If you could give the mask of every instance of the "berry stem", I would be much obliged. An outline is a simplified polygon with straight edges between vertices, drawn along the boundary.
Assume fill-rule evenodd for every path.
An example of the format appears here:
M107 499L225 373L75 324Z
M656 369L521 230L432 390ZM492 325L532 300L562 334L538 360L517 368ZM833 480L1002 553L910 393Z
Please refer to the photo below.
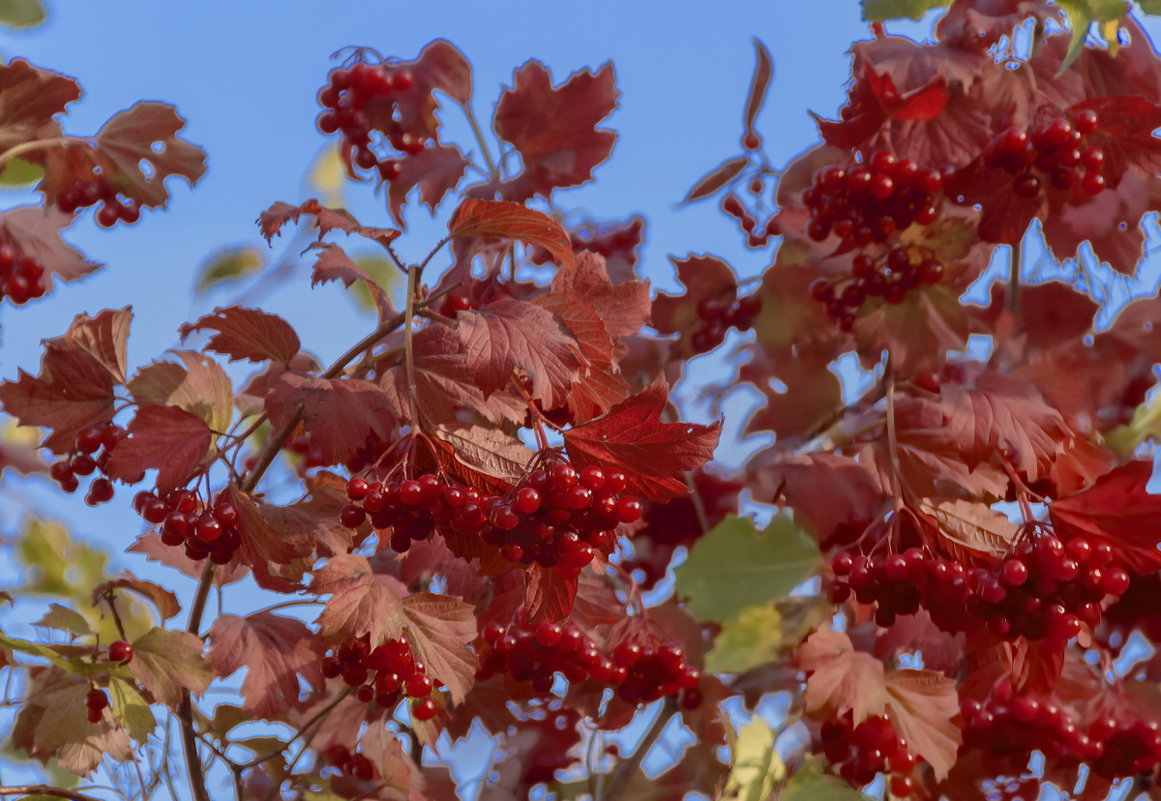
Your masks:
M895 401L895 378L889 350L884 368L884 388L886 400L886 426L888 445L888 451L891 467L892 490L894 497L896 511L904 507L902 495L897 437L896 432Z
M40 795L49 796L76 801L101 801L97 798L76 791L42 784L36 785L6 786L0 786L0 796L19 795Z
M1021 287L1022 241L1022 236L1010 247L1009 283L1006 301L1007 310L1015 317L1019 317Z
M66 136L23 142L12 147L0 154L0 167L4 166L9 159L21 156L26 153L46 148L65 145L71 142L88 143L93 140L81 137L70 137Z
M405 311L404 330L404 352L405 366L412 425L418 430L422 428L415 375L413 339L414 320L416 303L419 286L419 279L422 268L415 264L408 271L408 280Z
M472 109L468 103L459 103L470 126L488 168L489 178L495 182L500 182L500 174L496 164L491 155L481 128Z

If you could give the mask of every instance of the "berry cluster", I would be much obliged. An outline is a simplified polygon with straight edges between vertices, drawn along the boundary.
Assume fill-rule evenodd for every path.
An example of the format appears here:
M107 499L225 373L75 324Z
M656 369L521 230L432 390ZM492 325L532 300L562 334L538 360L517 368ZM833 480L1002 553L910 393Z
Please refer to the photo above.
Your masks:
M813 299L824 305L827 314L845 331L851 330L858 311L867 301L877 298L890 305L898 305L906 300L908 293L924 285L931 286L939 283L943 275L943 264L927 248L899 246L888 250L881 259L861 252L852 259L851 276L831 279L819 278L811 283L810 292Z
M324 753L325 759L341 771L362 781L370 781L376 778L377 771L373 762L360 752L351 753L346 746L337 743L328 747Z
M963 720L963 749L979 751L997 772L1009 775L1020 773L1026 766L1033 751L1039 751L1056 764L1073 766L1100 756L1102 743L1081 729L1068 713L1054 701L1022 696L1013 697L1007 684L1000 684L999 691L986 704L968 698L961 703L961 716Z
M861 603L877 603L876 620L881 626L892 626L897 615L913 614L922 605L940 628L952 632L972 630L984 624L994 635L1008 639L1023 638L1063 643L1077 635L1084 623L1093 628L1100 620L1102 598L1121 595L1129 587L1129 573L1112 564L1112 551L1106 543L1093 544L1081 537L1064 544L1054 536L1046 535L1024 540L1012 556L993 568L970 568L958 560L929 557L916 548L884 558L856 556L841 551L831 560L836 579L834 598L843 602L852 592Z
M741 331L750 330L754 319L761 310L762 302L758 294L749 294L729 303L720 298L712 296L702 298L697 304L697 315L702 327L692 333L690 343L693 351L698 354L708 352L722 343L728 330L733 327Z
M747 235L746 245L751 248L760 248L766 246L770 238L777 235L779 231L778 223L775 217L771 215L759 226L758 220L736 195L730 194L724 197L721 203L721 210L729 216L737 220L741 231ZM760 179L756 179L760 187Z
M1092 109L1076 113L1072 120L1061 117L1031 128L1009 127L993 140L983 156L986 166L1002 169L1013 176L1013 191L1022 198L1036 198L1044 187L1070 192L1077 186L1085 195L1097 195L1106 188L1106 180L1102 173L1106 156L1099 147L1088 145L1085 138L1099 126L1098 115Z
M369 518L376 530L391 529L390 546L399 553L408 550L412 541L427 539L437 526L447 533L472 535L499 549L502 556L512 562L558 568L567 572L579 572L598 552L607 556L614 548L616 525L638 521L642 513L642 503L634 496L621 494L628 482L622 473L608 473L590 466L579 472L562 463L532 473L525 484L513 489L506 498L448 484L428 473L410 481L371 484L360 478L350 480L347 489L351 502L340 511L341 523L355 529Z
M109 706L109 700L106 694L103 690L94 688L88 691L85 699L87 710L87 718L89 722L95 724L100 722L103 718L105 708Z
M140 219L140 206L132 200L121 201L118 192L103 175L95 174L91 180L77 181L70 187L58 193L55 199L56 206L65 214L73 214L77 209L102 204L96 215L97 223L104 227L113 227L119 220L131 225Z
M405 636L390 640L372 649L367 634L360 638L343 644L322 658L321 669L326 678L341 678L348 686L356 688L356 697L363 703L373 702L386 709L393 709L404 698L412 699L411 715L421 721L432 719L438 709L431 695L438 683L427 674L425 664L415 657Z
M629 703L650 703L666 696L680 696L682 705L691 710L701 704L700 671L686 662L682 648L674 643L642 643L632 640L622 640L608 655L575 624L544 623L538 624L513 623L506 628L491 622L482 631L483 645L476 679L482 680L504 672L518 681L530 682L534 690L541 693L549 692L558 673L570 682L591 681L613 687L620 698Z
M803 191L802 199L812 215L806 232L814 241L822 241L832 234L840 238L844 249L886 242L893 233L906 229L912 224L929 225L939 217L944 175L937 169L923 169L910 159L899 159L890 151L878 151L862 164L825 167L814 174L812 186Z
M319 117L317 123L321 132L329 135L341 130L344 141L343 153L353 154L353 163L364 170L376 170L381 179L389 182L398 177L402 168L400 157L380 158L373 149L371 130L381 130L384 142L400 153L414 155L424 150L427 138L425 134L408 129L397 119L392 108L396 98L409 92L414 84L414 75L404 68L358 62L347 69L337 69L330 72L328 85L319 91L318 100L326 110Z
M3 241L0 245L0 299L6 296L16 305L22 305L30 300L42 297L47 291L44 265L34 258L23 253L17 244L11 241Z
M88 427L78 433L74 440L73 449L68 457L52 464L50 468L50 475L65 493L75 492L79 486L78 476L85 477L97 472L104 473L112 451L127 434L123 427L110 423L100 423ZM103 474L91 480L85 499L88 505L95 506L108 501L114 497L114 489L110 480Z
M187 557L197 562L208 557L215 565L227 564L241 544L241 535L238 529L239 515L236 507L220 494L211 505L204 503L193 490L179 489L168 493L163 497L148 491L139 492L134 499L133 508L148 524L161 524L161 539L166 545L183 546Z
M843 716L825 721L820 730L821 750L837 772L853 786L860 787L872 782L878 774L888 772L893 774L889 784L891 794L896 797L910 796L915 788L910 775L917 764L917 759L910 751L907 741L897 734L890 720L881 716L869 717L855 727L850 711Z

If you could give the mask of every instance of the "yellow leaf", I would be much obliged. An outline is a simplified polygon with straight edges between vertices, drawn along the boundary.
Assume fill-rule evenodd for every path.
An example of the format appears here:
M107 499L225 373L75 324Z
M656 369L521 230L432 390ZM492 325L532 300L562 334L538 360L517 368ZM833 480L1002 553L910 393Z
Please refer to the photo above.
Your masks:
M341 207L343 203L343 189L345 182L345 170L337 147L328 146L319 154L311 168L308 179L309 184L315 191L309 194L320 194L323 199L323 205L330 207Z
M721 801L765 801L773 794L776 784L786 776L786 769L781 757L775 747L776 734L760 717L756 717L738 731L731 748L732 754L730 771L719 799Z

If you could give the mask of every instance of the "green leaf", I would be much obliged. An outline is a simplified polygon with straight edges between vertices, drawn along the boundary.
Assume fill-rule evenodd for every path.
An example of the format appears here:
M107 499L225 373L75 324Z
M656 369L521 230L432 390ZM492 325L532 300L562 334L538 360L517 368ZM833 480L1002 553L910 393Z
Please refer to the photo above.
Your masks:
M733 618L725 622L715 640L712 648L706 657L706 670L715 673L742 673L752 668L773 660L777 655L782 643L782 617L774 606L755 606L746 608Z
M904 18L918 20L928 11L935 8L947 7L952 0L862 0L862 17L865 22L880 22Z
M1129 7L1127 0L1057 0L1056 4L1065 10L1071 29L1071 40L1070 45L1057 77L1063 74L1079 55L1092 22L1115 23L1128 13ZM1114 56L1117 42L1116 36L1117 24L1102 26L1102 32L1108 41L1110 50Z
M779 801L871 801L870 796L852 788L845 782L836 777L823 774L813 769L803 768L794 774L779 797Z
M72 539L70 531L61 523L29 517L25 521L17 552L19 560L24 567L27 583L20 589L25 592L60 596L86 603L90 589L108 579L105 570L108 558L104 552Z
M121 678L114 676L108 688L111 696L113 716L135 741L144 744L156 728L156 720L147 702L133 684Z
M760 717L755 717L740 729L733 744L731 766L722 793L717 797L722 801L765 801L773 794L776 784L786 775L786 768L778 751L774 748L776 734Z
M107 664L100 664L67 659L48 646L17 638L8 637L0 632L0 646L23 653L45 659L65 671L85 676L94 675L109 672L111 667Z
M200 266L195 286L195 295L200 295L219 283L232 281L261 270L265 262L264 254L257 248L250 246L223 248L210 255Z
M8 159L0 173L0 186L9 187L21 187L31 185L40 181L44 174L44 167L17 157Z
M729 516L694 545L686 562L675 569L677 593L688 599L687 608L697 620L728 620L747 607L763 605L784 596L793 588L812 575L820 565L821 557L815 541L784 514L773 519L764 532L758 533L751 519Z
M129 670L153 695L161 703L176 709L181 699L181 689L185 688L195 695L204 692L214 677L214 671L202 656L203 644L201 639L191 633L164 629L156 627L132 642L135 657L129 664Z
M1150 14L1161 14L1161 0L1138 0L1138 3L1143 12Z
M49 611L38 621L34 625L61 630L77 636L83 636L95 634L84 617L76 611L54 603L50 605Z
M0 0L0 25L15 28L24 28L37 26L46 20L46 12L44 6L40 0Z

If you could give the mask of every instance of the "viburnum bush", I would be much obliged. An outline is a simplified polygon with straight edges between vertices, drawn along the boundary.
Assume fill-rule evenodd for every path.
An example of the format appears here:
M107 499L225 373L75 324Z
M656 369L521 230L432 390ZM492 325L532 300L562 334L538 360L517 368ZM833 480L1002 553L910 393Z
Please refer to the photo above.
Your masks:
M519 66L486 125L474 118L472 68L454 44L437 39L410 59L352 47L319 82L317 130L333 142L348 176L381 191L386 207L369 225L314 198L274 202L257 217L264 238L305 230L313 281L359 286L378 314L371 329L330 364L319 362L288 320L258 308L228 305L181 326L182 347L141 366L127 363L131 308L82 313L44 348L40 366L0 383L8 427L0 465L51 479L60 492L133 508L143 531L128 550L197 582L185 610L173 590L130 573L107 575L103 560L48 521L30 519L10 543L31 577L0 596L21 609L52 596L31 640L0 632L0 665L12 718L7 753L46 766L41 783L0 786L0 795L44 798L343 799L714 799L1034 799L1053 789L1083 799L1161 794L1161 496L1149 493L1161 400L1153 390L1161 357L1161 307L1145 256L1161 191L1161 58L1126 4L993 0L911 3L863 0L870 38L854 43L847 103L818 124L822 140L783 168L771 164L756 124L774 69L759 40L737 154L704 175L683 201L715 200L764 270L744 281L724 259L700 252L673 259L681 293L654 292L637 274L646 218L602 222L562 211L555 192L590 182L617 137L603 122L619 102L612 65L555 78L535 59ZM0 163L32 175L44 202L0 213L0 293L13 305L48 302L53 287L97 268L60 237L91 207L97 226L129 225L167 202L170 175L197 182L205 162L172 106L146 101L113 116L94 136L67 135L60 119L81 93L73 79L14 58L0 68ZM723 426L685 422L670 387L680 382L716 408L750 397L743 442L719 443ZM414 200L447 217L442 239L419 243L402 231ZM930 42L888 33L893 17L944 5ZM348 251L354 242L379 249L405 288L396 303L389 282ZM282 597L248 614L222 600L241 582ZM474 140L453 143L442 121L459 110Z

